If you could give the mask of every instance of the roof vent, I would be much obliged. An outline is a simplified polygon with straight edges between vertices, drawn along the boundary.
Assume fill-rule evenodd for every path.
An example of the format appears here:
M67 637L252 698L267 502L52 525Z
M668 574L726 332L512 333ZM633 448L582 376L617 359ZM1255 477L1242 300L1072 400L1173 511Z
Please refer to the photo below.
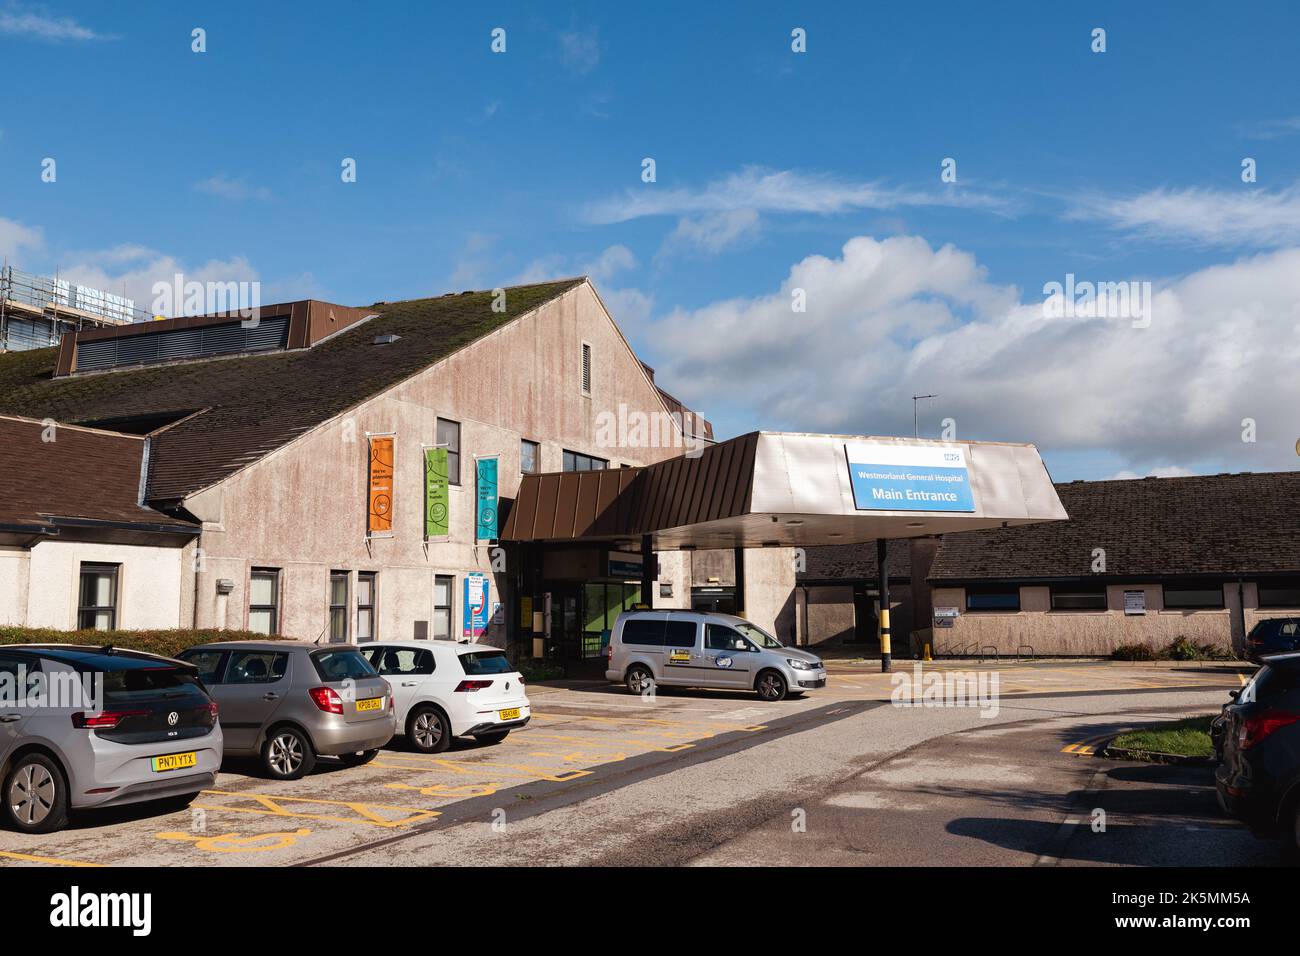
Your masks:
M375 336L373 340L373 344L378 345L382 345L391 344L399 340L401 336L394 334L384 334Z

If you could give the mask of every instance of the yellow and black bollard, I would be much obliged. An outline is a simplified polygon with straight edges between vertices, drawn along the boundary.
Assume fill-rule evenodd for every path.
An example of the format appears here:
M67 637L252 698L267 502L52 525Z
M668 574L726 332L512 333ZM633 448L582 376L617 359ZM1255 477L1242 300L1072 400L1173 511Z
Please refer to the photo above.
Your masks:
M881 673L888 673L892 670L890 623L889 611L890 605L886 545L886 539L877 539L878 576L879 586L879 634L881 653Z

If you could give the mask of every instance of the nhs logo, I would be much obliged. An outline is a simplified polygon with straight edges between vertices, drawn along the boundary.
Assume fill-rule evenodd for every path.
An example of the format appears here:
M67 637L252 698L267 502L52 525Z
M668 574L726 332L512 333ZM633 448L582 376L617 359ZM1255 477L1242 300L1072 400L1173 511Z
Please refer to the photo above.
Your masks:
M855 506L859 510L934 512L974 512L975 508L963 446L948 444L923 445L882 442L852 442L844 444Z

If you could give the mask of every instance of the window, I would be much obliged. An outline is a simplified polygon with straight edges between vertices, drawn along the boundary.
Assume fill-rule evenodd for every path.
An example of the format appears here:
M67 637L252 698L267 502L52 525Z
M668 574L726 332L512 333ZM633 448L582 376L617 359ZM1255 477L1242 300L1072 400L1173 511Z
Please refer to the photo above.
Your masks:
M395 647L376 648L368 654L368 658L380 675L428 675L434 673L435 667L434 655L430 650Z
M349 648L315 653L310 655L314 667L322 681L335 682L351 679L356 680L377 675L376 671L359 650Z
M434 639L452 639L452 608L455 577L451 576L435 575L434 596L433 633Z
M78 629L112 630L116 628L116 613L118 574L119 565L82 563L80 571L80 592L78 612Z
M1018 586L1005 586L970 588L966 589L966 610L971 611L1018 611L1020 607L1020 595Z
M583 394L591 395L592 368L592 350L590 344L584 343L582 345L581 389Z
M205 650L193 649L180 654L181 659L197 668L199 679L206 685L216 684L220 682L223 661L227 652L216 650Z
M459 660L465 675L472 676L512 673L514 669L510 664L505 652L472 652L459 655Z
M329 605L328 609L329 623L329 641L334 642L346 642L348 638L348 595L350 572L337 570L330 572L329 587Z
M436 444L447 449L448 467L448 480L451 485L460 485L460 424L454 421L438 418L436 430Z
M692 648L696 646L697 632L697 623L690 621L670 621L666 622L664 642L666 647L687 648Z
M603 470L609 465L607 460L579 453L566 450L563 453L563 470L567 472L597 470Z
M376 591L377 577L376 572L357 572L357 603L356 638L358 642L374 639L376 635L375 624Z
M750 651L750 646L743 636L731 628L724 625L714 624L706 624L706 649L728 651Z
M662 646L665 620L661 618L645 618L641 619L631 619L624 622L622 634L622 642L629 645L648 646Z
M279 570L274 569L254 569L251 575L250 584L249 631L270 635L278 633Z
M1285 608L1293 608L1300 607L1300 580L1260 582L1258 586L1258 602L1260 607Z
M1051 587L1051 610L1058 611L1105 610L1108 606L1105 586L1071 585L1061 585Z
M540 458L540 445L536 442L524 439L520 443L521 474L535 474L539 472Z
M1174 586L1165 586L1163 590L1164 598L1164 608L1169 609L1220 609L1224 607L1223 590L1221 586L1208 587Z
M270 683L283 679L287 670L288 654L279 652L251 651L237 651L232 653L227 675L224 682L228 684Z

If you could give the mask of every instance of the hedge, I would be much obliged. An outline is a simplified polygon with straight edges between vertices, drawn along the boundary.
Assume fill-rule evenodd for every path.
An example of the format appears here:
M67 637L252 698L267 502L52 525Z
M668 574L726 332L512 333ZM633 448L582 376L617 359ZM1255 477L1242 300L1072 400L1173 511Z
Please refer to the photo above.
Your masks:
M82 630L68 631L45 628L35 628L0 626L0 644L47 643L84 645L90 647L112 646L173 657L186 648L213 641L286 639L251 632L213 629L121 630Z

